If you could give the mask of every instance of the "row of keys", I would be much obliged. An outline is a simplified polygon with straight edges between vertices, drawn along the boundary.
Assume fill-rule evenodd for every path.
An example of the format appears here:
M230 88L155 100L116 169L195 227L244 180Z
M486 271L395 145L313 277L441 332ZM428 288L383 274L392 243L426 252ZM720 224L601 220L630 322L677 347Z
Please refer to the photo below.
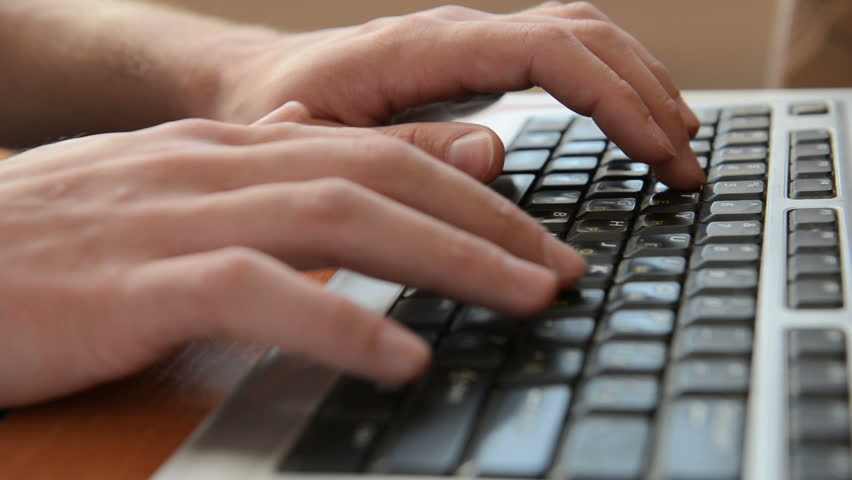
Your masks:
M801 130L792 132L790 136L789 193L790 198L798 199L831 198L836 196L834 165L831 143L831 136L828 130Z
M788 263L787 267L788 287L788 305L792 308L842 308L844 303L842 287L842 267L839 249L837 215L833 209L794 209L788 213Z
M789 480L804 480L808 479L835 480L848 479L852 474L852 439L849 406L850 400L848 378L846 337L841 329L797 329L788 332L787 341L788 371L787 380L790 393L788 415L788 437L791 467Z

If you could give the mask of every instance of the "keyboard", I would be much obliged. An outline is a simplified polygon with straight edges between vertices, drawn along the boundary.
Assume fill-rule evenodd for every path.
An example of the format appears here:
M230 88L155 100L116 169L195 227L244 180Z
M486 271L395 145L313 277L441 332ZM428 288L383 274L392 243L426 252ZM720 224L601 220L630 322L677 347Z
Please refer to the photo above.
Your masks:
M533 319L510 319L491 311L411 289L406 290L389 313L435 347L434 366L422 382L402 390L390 390L347 378L332 390L294 450L281 463L285 471L344 472L534 478L550 475L570 479L630 479L642 477L701 480L738 478L741 467L762 241L771 110L766 104L698 111L702 126L691 144L709 180L702 192L677 192L654 180L647 165L633 161L609 141L590 119L567 116L532 117L509 146L503 174L492 187L524 208L552 234L575 247L586 259L589 271L576 290L564 292L548 310ZM825 455L849 455L849 418L845 337L841 331L807 329L790 332L791 387L797 400L791 413L794 442L815 443L811 454L797 456L795 468L809 474ZM835 308L843 305L835 210L808 208L788 211L790 236L788 303L793 308ZM830 198L836 191L829 131L803 130L791 134L790 198Z
M566 480L831 480L852 479L852 445L850 417L846 211L842 204L845 134L824 116L839 117L841 104L803 98L781 102L770 94L766 103L739 96L734 104L698 108L701 127L691 144L709 181L699 192L674 191L656 180L650 167L629 158L588 119L555 109L525 117L510 132L504 170L491 188L517 204L554 236L573 246L585 257L589 270L574 290L562 292L548 310L531 318L513 318L427 292L347 276L331 288L348 292L410 328L434 348L431 370L413 384L394 389L344 375L313 387L320 373L295 374L288 361L274 354L236 395L204 437L225 444L235 437L233 422L248 418L265 439L271 472L257 478L390 478L434 477L539 478ZM172 466L175 472L190 472L188 460L207 452L199 439ZM259 398L312 390L310 408L300 399L282 405ZM286 444L265 428L263 416L288 432ZM276 376L305 384L294 391L275 384ZM249 404L267 414L249 415ZM239 454L228 461L253 463ZM300 419L298 430L284 422Z

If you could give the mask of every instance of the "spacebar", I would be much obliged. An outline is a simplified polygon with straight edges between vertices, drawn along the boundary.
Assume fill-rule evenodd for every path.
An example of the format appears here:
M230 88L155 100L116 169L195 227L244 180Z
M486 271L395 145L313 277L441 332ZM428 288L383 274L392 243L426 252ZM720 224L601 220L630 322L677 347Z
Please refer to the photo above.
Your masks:
M371 469L377 472L386 473L432 475L444 475L452 473L457 467L472 432L477 414L482 405L492 376L486 372L462 368L439 369L430 376L419 396L409 405L401 421L392 427L377 453Z

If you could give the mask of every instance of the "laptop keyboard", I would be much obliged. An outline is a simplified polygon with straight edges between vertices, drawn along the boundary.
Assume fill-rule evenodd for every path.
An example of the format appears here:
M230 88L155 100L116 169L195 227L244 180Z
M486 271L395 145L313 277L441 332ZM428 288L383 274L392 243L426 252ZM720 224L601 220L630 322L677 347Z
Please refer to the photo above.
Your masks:
M342 378L332 389L281 466L282 472L411 474L416 475L619 480L643 478L697 480L738 479L741 471L764 218L772 109L762 104L698 111L703 126L691 144L709 178L702 192L675 192L654 180L648 167L625 156L589 119L570 116L533 117L509 146L504 171L492 187L524 208L553 235L574 246L586 259L589 271L575 290L565 292L538 318L516 319L408 288L389 313L435 347L433 368L420 382L394 391L352 378ZM849 419L845 337L840 330L797 330L788 339L792 478L846 478L820 475L836 455L849 457ZM843 305L836 212L829 209L797 209L789 214L788 304L793 308L837 308ZM828 138L821 132L806 131L791 136L791 147L811 154L799 162L788 193L811 198L835 195L833 173L815 153ZM832 188L820 187L828 177Z

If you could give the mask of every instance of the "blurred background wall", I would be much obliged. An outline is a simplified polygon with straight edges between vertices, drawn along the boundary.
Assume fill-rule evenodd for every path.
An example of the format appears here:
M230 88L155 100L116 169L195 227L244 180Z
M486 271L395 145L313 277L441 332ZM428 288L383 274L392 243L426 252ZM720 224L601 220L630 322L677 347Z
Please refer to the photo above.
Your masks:
M852 19L851 0L592 0L613 20L638 38L669 67L678 85L686 89L755 88L788 86L816 86L828 83L852 86L852 79L837 75L838 64L852 71L852 49L842 45L845 39L838 40L836 30L849 32ZM539 4L539 0L332 0L291 1L285 0L150 0L184 7L241 21L259 23L291 31L300 31L356 24L381 16L399 15L451 3L494 12L511 12Z

